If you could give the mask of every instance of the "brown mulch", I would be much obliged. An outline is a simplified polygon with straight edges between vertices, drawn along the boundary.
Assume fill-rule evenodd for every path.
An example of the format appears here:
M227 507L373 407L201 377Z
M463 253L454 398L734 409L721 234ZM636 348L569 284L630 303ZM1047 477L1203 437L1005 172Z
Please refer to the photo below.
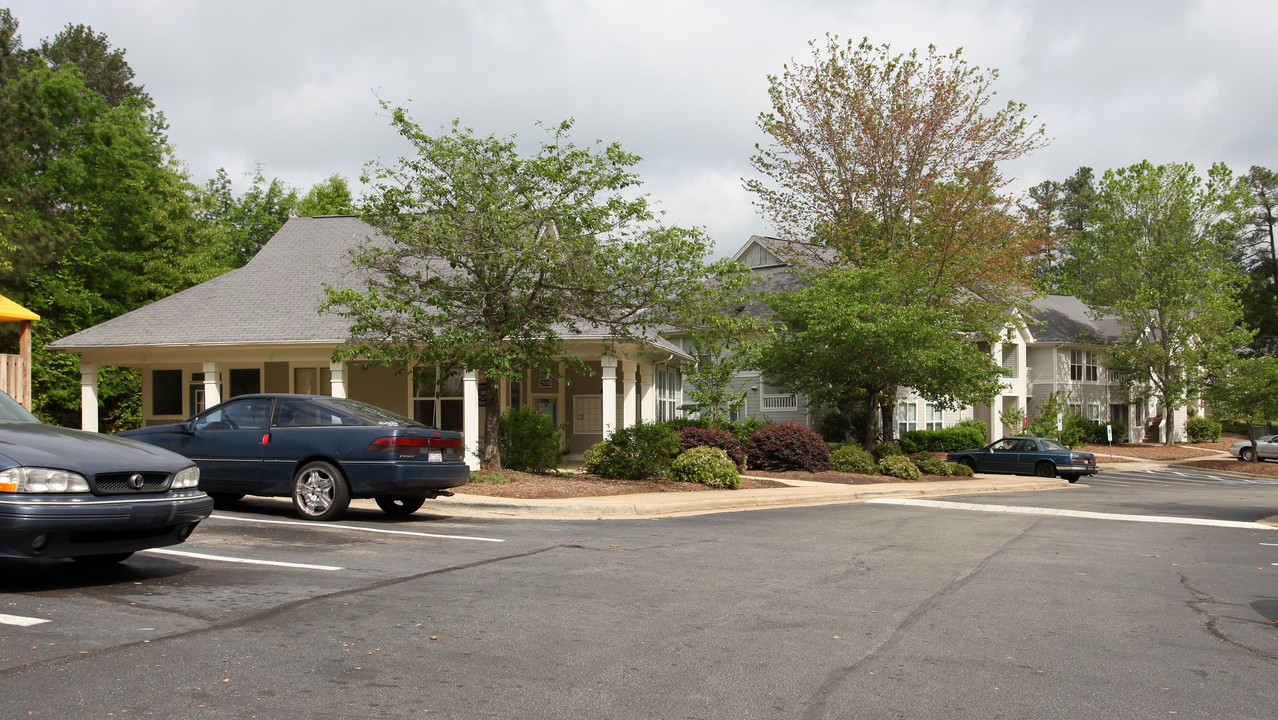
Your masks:
M731 491L698 484L661 480L637 481L605 478L597 475L581 473L565 477L510 471L503 471L501 475L509 479L504 483L475 482L453 489L455 493L524 499L553 499L661 492ZM832 472L811 473L798 471L780 472L766 472L750 470L741 479L741 489L778 488L789 486L785 483L768 478L805 480L843 484L866 484L902 481L884 477ZM958 478L924 475L917 482L959 479Z
M581 473L564 477L503 470L502 475L508 479L505 483L473 482L454 490L454 492L476 495L525 499L551 499L634 494L641 493L715 491L720 489L699 484L660 480L638 481L606 478L596 475ZM773 481L742 478L741 487L747 489L777 487L786 487L784 483Z

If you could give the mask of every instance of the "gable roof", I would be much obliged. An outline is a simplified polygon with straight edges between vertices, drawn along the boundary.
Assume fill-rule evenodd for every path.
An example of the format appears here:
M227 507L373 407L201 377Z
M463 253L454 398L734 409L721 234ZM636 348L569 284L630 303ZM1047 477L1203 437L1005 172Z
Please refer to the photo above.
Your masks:
M291 217L249 263L244 266L130 312L50 343L51 348L63 351L102 347L321 342L341 343L348 335L349 321L337 314L317 312L324 297L323 284L353 288L356 279L346 252L378 233L358 218L346 216Z

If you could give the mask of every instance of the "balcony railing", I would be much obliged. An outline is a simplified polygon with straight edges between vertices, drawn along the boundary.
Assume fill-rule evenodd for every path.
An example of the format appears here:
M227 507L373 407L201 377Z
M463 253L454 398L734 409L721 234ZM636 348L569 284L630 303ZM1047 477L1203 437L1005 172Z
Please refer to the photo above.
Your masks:
M765 411L771 410L778 411L793 411L798 409L797 395L793 394L785 394L781 395L762 395L762 409Z

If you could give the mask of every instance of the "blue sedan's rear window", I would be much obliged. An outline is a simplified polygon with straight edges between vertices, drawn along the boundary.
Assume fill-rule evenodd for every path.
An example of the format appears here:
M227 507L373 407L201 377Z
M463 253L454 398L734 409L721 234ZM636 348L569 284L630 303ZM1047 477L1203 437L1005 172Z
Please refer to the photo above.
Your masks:
M387 410L361 402L343 398L325 398L312 401L314 406L358 420L363 424L391 427L426 427L420 423Z

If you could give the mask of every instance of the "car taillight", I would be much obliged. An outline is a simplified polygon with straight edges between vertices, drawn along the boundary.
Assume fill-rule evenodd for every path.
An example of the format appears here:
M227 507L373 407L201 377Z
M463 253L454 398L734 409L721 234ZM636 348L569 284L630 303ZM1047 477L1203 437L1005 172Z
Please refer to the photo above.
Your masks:
M459 454L464 442L459 438L423 437L413 436L389 436L375 439L367 448L366 452L390 452L402 454L419 453L433 449L455 449Z

